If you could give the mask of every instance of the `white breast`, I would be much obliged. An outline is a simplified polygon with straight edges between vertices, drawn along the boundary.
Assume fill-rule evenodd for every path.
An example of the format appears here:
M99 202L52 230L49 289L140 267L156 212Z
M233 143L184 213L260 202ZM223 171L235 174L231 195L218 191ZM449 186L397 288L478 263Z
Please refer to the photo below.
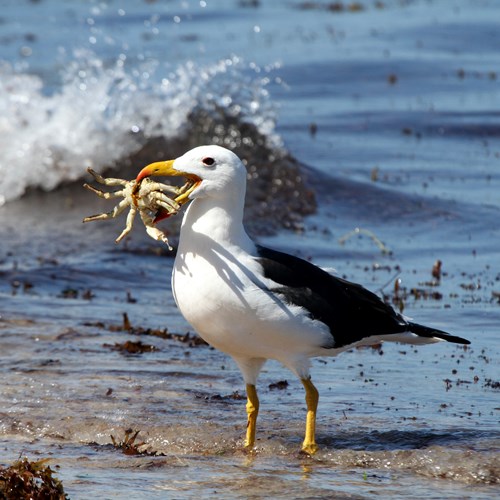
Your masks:
M182 223L180 240L172 277L172 287L175 300L182 314L202 338L218 349L234 356L249 358L273 358L283 362L292 358L317 355L326 351L322 347L331 342L331 335L325 324L310 319L306 312L299 307L284 303L281 297L270 291L278 285L264 277L262 268L258 261L255 245L245 232L242 223L242 215L229 199L215 201L207 198L196 200L189 206Z
M172 286L176 302L182 314L202 338L215 347L234 356L282 359L285 353L287 358L293 357L294 352L299 356L317 354L331 336L324 324L312 320L298 307L285 304L280 298L267 289L273 284L261 276L260 264L250 255L237 248L228 247L208 251L202 254L191 251L178 252L172 277Z

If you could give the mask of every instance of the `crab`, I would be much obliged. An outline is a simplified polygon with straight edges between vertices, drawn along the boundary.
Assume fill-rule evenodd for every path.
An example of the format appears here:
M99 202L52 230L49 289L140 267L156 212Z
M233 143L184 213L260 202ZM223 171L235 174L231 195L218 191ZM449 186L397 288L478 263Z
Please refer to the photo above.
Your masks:
M153 224L159 221L177 213L182 205L165 193L169 193L179 197L191 186L187 183L181 187L155 182L147 177L138 183L134 180L129 181L117 178L106 178L99 174L89 167L87 170L99 184L107 186L119 186L123 188L113 192L106 192L84 183L84 187L105 199L123 198L110 212L84 217L83 222L87 222L114 218L124 212L129 206L130 209L126 221L126 226L115 241L119 243L132 229L136 213L138 212L149 236L155 240L164 242L168 247L172 249L165 234Z

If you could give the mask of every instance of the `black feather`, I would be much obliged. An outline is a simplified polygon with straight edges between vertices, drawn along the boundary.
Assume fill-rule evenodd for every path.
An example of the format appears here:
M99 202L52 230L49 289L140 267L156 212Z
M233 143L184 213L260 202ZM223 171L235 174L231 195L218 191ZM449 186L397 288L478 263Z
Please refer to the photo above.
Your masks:
M444 332L408 322L391 307L382 301L378 296L359 285L331 275L313 264L297 257L281 252L258 246L259 261L263 268L265 277L279 284L272 291L282 296L286 302L302 307L307 310L310 317L324 323L328 326L333 338L333 344L327 347L341 348L371 336L405 333L409 331L425 337L436 337L453 342L468 343L468 341L449 335Z
M433 338L438 338L449 342L463 344L470 344L469 340L456 336L449 334L446 332L433 328L410 322L409 325L409 331L410 331L422 337Z

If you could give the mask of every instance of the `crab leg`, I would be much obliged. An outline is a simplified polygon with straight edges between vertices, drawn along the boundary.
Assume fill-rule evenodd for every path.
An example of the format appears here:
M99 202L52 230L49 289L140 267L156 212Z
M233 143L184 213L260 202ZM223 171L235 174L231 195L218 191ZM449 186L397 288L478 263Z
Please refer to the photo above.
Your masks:
M149 190L153 192L161 191L162 192L169 192L175 194L180 194L180 188L179 188L175 186L167 185L162 183L154 182L151 181L148 185Z
M123 199L112 211L105 213L99 214L87 217L83 219L83 222L88 222L98 220L102 220L112 218L114 218L122 213L129 205L128 199Z
M164 242L168 246L169 250L173 250L167 238L163 232L153 225L155 221L144 211L139 211L140 216L143 223L149 236L155 240Z
M92 186L88 184L84 184L84 187L98 195L100 197L105 199L109 199L123 197L124 195L124 190L120 190L115 192L106 192L99 190Z
M178 193L179 195L184 193L185 192L191 187L192 183L191 181L188 181L179 188L178 189Z
M126 227L114 242L119 243L131 230L133 226L133 223L137 210L134 205L130 205L130 210L127 216L126 223Z
M87 170L95 179L98 183L105 185L112 186L125 186L127 185L129 181L124 180L124 179L112 178L105 178L93 170L92 168L88 167Z
M165 209L170 212L176 212L180 209L180 205L172 199L160 192L155 192L150 195L153 199L155 204Z

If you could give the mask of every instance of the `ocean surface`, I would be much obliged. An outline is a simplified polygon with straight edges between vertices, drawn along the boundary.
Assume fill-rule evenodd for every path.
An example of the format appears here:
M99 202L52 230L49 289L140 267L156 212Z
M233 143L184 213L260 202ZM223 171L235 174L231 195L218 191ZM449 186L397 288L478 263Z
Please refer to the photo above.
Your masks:
M70 498L332 498L497 498L500 494L500 52L500 3L493 0L276 1L255 0L147 1L3 0L0 15L0 465L8 465L21 456L49 459ZM319 453L312 458L299 455L305 420L304 394L300 382L276 362L268 362L258 382L261 405L255 454L241 451L246 422L244 384L231 359L200 342L175 307L169 286L174 253L147 237L139 220L121 245L113 242L125 225L124 218L82 225L83 217L112 209L113 204L81 188L89 168L129 180L149 161L173 158L193 146L218 143L236 151L247 162L249 177L246 219L250 232L262 243L308 259L374 291L415 320L472 340L468 347L442 343L420 347L391 344L347 352L334 359L314 359L312 373L320 394L318 421ZM175 245L181 215L160 223Z

